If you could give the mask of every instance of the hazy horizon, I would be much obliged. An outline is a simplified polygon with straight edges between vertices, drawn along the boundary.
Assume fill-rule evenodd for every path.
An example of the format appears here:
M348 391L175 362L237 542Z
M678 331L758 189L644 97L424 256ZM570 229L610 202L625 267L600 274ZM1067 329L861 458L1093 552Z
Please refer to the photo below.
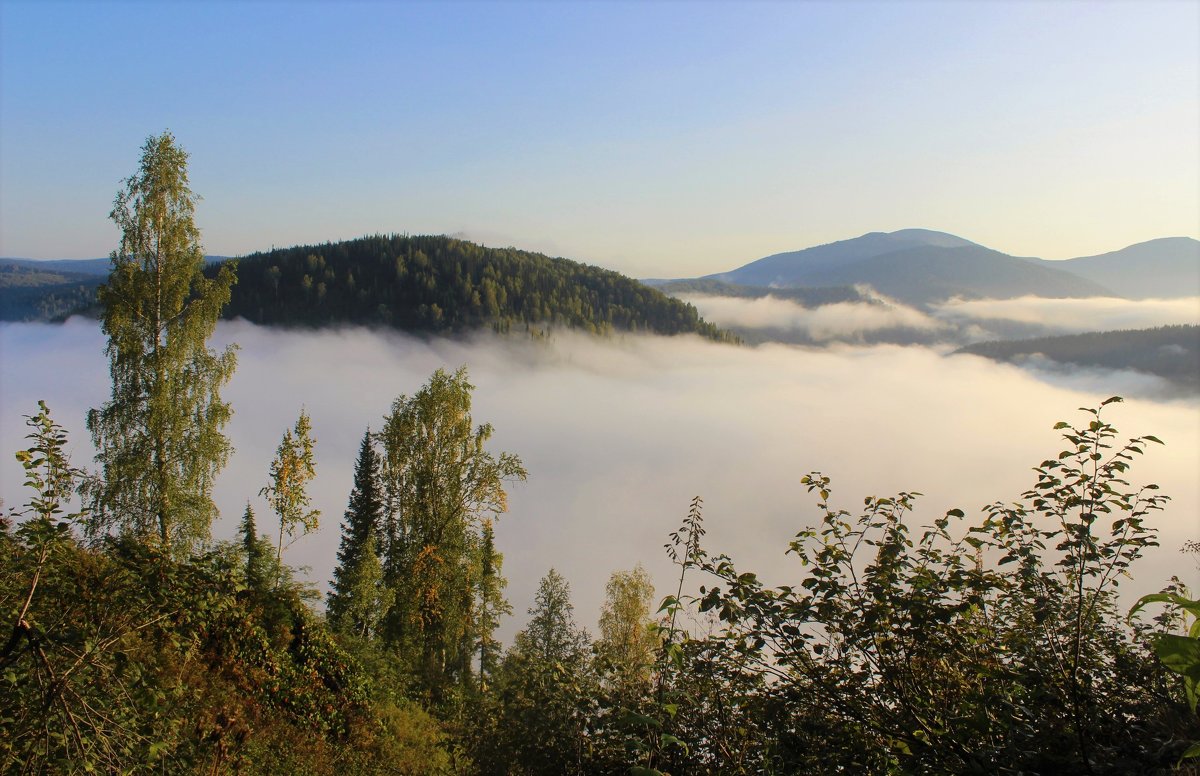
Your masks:
M485 3L270 3L4 2L0 17L0 255L41 259L105 256L119 236L106 216L121 180L133 172L145 137L170 129L190 155L191 185L203 199L196 213L208 254L227 255L390 232L461 235L489 245L513 245L607 267L635 277L684 277L723 271L759 257L881 231L922 226L957 234L1011 255L1058 259L1099 254L1161 236L1200 236L1200 37L1200 4L1167 2L1053 3Z
M39 261L88 261L110 258L111 249L90 255L68 256L38 256L0 255L0 259ZM525 245L508 242L487 241L486 236L477 237L467 232L459 232L443 236L467 241L493 248L512 248L537 252L546 252ZM270 251L279 248L289 248L304 244L322 244L339 240L318 240L301 243L279 243L234 254L223 254L206 251L205 255L232 258ZM782 253L797 252L829 243L782 247L767 254L745 258L741 263L727 267L725 271L730 271L746 264ZM1138 242L1103 250L1093 255L1099 255L1119 251L1132 246L1163 239L1183 237L1191 239L1200 239L1189 235L1159 235ZM1067 261L1077 258L1087 258L1081 254L1053 258L1034 253L1020 256L1024 258L1041 258L1050 261ZM880 231L872 231L835 238L828 242L842 242ZM352 240L379 234L389 234L393 232L377 230L341 239ZM919 226L910 226L890 231L922 230L949 233L939 229L931 229ZM579 261L583 260L573 256L547 253L553 257ZM954 235L980 244L968 235ZM701 274L679 276L683 278L700 278ZM644 279L654 279L644 275ZM990 249L994 246L984 245Z

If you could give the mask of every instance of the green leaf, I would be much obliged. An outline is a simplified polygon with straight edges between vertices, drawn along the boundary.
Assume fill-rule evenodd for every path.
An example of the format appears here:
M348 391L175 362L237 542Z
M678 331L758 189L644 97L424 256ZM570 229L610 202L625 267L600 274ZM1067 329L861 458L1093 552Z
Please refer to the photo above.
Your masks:
M1190 708L1195 714L1197 707L1197 694L1200 687L1200 639L1172 634L1161 634L1154 642L1154 652L1169 670L1182 675Z
M686 743L674 736L669 734L664 733L660 735L660 744L664 747L672 745L680 747L686 755L690 751Z
M662 728L662 723L658 720L652 717L644 715L625 709L622 712L619 718L620 723L626 725L632 724L647 727L658 728Z
M1161 592L1144 596L1138 600L1128 615L1130 618L1148 604L1158 602L1173 604L1188 612L1194 617L1200 619L1200 600L1187 599L1175 593Z

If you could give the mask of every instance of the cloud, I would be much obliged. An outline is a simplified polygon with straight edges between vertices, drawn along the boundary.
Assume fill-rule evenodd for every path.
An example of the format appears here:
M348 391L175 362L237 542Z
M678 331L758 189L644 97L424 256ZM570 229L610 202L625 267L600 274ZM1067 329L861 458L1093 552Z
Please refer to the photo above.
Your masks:
M497 536L516 616L504 623L503 639L522 626L540 577L553 565L570 580L579 621L594 630L607 576L614 570L646 564L663 596L678 576L661 549L697 494L705 499L706 544L774 583L795 582L801 570L785 553L787 540L820 517L798 479L812 469L833 477L835 506L854 510L864 495L920 490L916 523L925 524L955 506L974 516L987 502L1013 500L1035 480L1030 468L1060 449L1054 421L1082 419L1077 410L1124 390L1128 374L1065 375L1048 384L1017 368L971 357L946 358L928 349L886 346L813 350L771 344L754 348L717 345L691 338L615 337L601 340L561 333L546 343L484 336L461 340L425 339L361 330L281 331L238 322L220 324L215 344L240 343L240 366L225 393L236 411L228 430L237 451L218 481L219 537L232 537L247 498L257 505L262 530L270 530L269 512L257 497L279 438L304 406L313 418L319 471L312 495L323 514L320 532L297 541L285 555L290 564L311 566L311 578L323 585L330 577L359 442L366 427L377 428L395 396L416 392L435 368L468 365L474 385L474 420L495 424L492 449L518 453L529 470L529 482L511 487L510 512L499 521ZM10 508L26 500L13 452L23 445L22 414L31 414L42 397L71 435L75 463L91 463L84 413L109 395L103 336L93 322L74 320L62 326L0 324L0 494ZM1184 540L1200 535L1200 415L1198 402L1131 400L1105 410L1109 420L1127 434L1157 434L1168 443L1135 462L1131 482L1154 481L1175 498L1165 514L1153 516L1163 546L1134 569L1136 592L1158 590L1173 573L1197 583L1195 562L1177 551Z
M956 324L975 323L987 330L1009 323L1038 327L1048 333L1062 334L1125 329L1140 329L1182 324L1200 324L1200 297L1134 300L1106 297L1075 299L1055 299L1039 297L1023 297L1014 299L952 300L932 307L932 314L939 319Z
M774 329L803 334L815 342L854 339L863 334L898 329L932 332L951 329L950 325L910 307L879 297L875 303L843 302L807 308L792 300L769 296L752 299L748 298L687 294L681 294L679 298L694 305L705 319L720 326L747 329Z

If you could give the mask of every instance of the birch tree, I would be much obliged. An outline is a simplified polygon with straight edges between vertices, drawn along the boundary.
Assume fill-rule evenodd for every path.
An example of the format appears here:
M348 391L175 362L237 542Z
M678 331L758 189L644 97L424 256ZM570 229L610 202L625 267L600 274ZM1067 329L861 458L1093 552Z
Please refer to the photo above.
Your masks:
M237 366L233 345L218 353L207 347L222 308L228 303L235 278L235 267L226 262L212 279L204 276L204 255L193 216L197 197L188 186L187 155L169 132L146 140L137 173L125 180L109 216L122 231L119 248L111 254L112 272L98 293L112 381L111 399L101 408L90 410L87 420L102 471L85 486L94 517L88 528L92 535L117 530L187 550L206 540L217 510L212 498L213 482L233 449L222 430L232 415L230 406L219 394Z

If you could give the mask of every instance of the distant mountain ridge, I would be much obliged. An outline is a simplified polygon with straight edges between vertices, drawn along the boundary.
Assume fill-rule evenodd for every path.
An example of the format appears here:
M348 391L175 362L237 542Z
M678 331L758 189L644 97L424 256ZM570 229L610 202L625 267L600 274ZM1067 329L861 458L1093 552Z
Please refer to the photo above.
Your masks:
M919 246L953 248L972 246L976 244L950 234L921 229L905 229L893 233L871 232L855 238L772 255L749 263L733 271L708 275L703 277L740 285L766 287L777 286L816 285L801 282L804 278L898 250Z
M1045 263L1057 265L1070 272L1105 286L1119 290L1122 296L1133 298L1165 298L1200 295L1200 241L1186 237L1167 237L1143 242L1115 251L1099 255Z
M11 268L15 268L32 271L52 272L70 275L93 276L107 276L111 267L111 260L107 257L90 259L54 259L44 260L21 258L0 258L0 270L7 271Z
M111 261L109 257L86 259L44 259L10 258L0 258L0 272L11 271L10 268L15 268L72 275L107 277L111 268ZM217 255L205 255L206 263L215 263L227 260L232 257Z
M868 285L883 294L910 304L923 305L955 298L1011 298L1029 295L1058 298L1099 296L1174 297L1200 294L1200 241L1185 237L1152 240L1099 256L1057 261L1011 256L951 234L923 229L905 229L890 233L872 232L859 237L758 259L731 271L701 277L741 286L790 288Z

